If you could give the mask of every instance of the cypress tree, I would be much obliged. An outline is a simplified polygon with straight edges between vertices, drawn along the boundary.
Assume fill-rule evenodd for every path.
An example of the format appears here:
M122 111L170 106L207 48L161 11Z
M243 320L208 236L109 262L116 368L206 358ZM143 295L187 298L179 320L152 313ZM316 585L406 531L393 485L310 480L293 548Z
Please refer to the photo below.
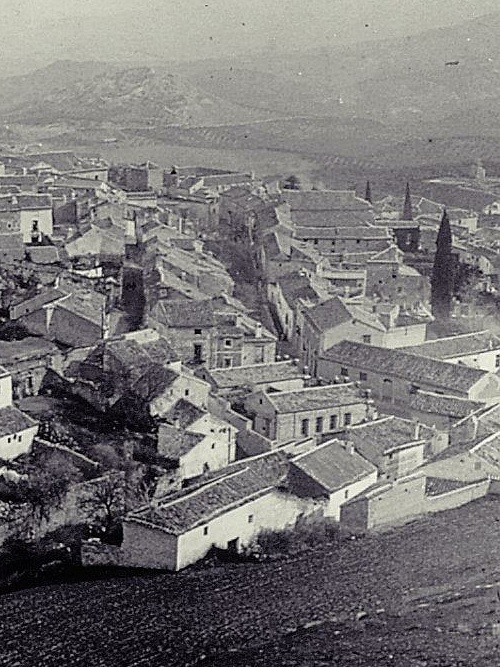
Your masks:
M444 209L436 242L436 251L432 273L431 286L431 292L432 314L438 319L446 319L450 318L452 296L454 277L454 269L452 251L452 236L448 214Z
M372 201L372 198L370 181L368 180L367 179L365 195L365 200L369 202L371 205Z
M407 181L406 187L405 200L404 204L402 220L413 221L413 214L411 200L410 187Z

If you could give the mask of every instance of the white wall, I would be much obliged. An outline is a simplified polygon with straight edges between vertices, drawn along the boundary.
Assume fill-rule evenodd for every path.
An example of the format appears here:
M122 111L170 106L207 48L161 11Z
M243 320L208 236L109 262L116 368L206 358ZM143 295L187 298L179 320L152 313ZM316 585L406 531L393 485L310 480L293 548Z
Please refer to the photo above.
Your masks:
M377 481L377 470L374 470L364 478L337 491L330 495L329 501L325 512L325 516L331 517L338 521L340 520L340 509L342 505L363 492Z
M14 459L22 454L28 453L31 449L32 444L38 430L38 425L34 425L34 426L14 434L4 436L0 438L0 459L10 460Z
M226 512L206 523L180 536L178 546L178 568L181 569L203 557L213 545L226 550L229 541L238 538L240 547L248 544L263 530L276 530L294 526L297 519L300 515L310 513L316 508L315 504L273 490L265 495ZM208 534L204 534L204 527L208 527ZM252 521L248 521L251 515Z
M53 218L52 209L43 209L39 210L20 210L20 225L24 243L31 243L32 224L34 220L38 220L38 229L41 233L51 237L53 233Z
M12 405L12 375L7 375L0 378L0 409L7 407Z

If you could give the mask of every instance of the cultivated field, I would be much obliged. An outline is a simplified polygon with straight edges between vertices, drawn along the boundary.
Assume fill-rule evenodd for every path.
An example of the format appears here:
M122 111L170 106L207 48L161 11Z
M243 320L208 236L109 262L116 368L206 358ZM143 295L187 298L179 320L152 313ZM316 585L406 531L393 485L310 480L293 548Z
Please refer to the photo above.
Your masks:
M500 560L499 543L500 500L484 500L381 535L344 543L338 548L281 561L188 570L179 574L151 574L46 587L5 595L1 600L0 665L15 667L78 665L98 666L239 665L394 665L398 667L492 666L500 664L500 649L495 635L499 609Z

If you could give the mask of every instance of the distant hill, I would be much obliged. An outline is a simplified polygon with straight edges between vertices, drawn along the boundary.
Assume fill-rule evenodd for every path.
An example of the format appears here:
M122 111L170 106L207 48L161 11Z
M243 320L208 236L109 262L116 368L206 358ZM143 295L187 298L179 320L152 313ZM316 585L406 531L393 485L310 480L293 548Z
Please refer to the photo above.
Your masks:
M5 123L21 123L31 125L41 125L65 122L82 123L112 123L118 126L127 125L151 126L162 125L203 125L228 122L246 122L270 116L264 111L257 111L222 99L198 89L191 83L163 68L144 67L124 67L116 64L62 61L28 75L0 80L0 116Z

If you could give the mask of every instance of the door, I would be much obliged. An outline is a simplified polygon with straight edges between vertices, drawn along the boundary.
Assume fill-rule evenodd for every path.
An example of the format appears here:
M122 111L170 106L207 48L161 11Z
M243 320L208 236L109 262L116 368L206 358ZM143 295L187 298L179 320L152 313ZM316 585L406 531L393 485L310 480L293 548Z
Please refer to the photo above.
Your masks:
M195 363L199 363L198 364L202 362L202 345L195 342L194 347L194 359Z
M228 541L227 546L227 550L232 553L238 553L239 549L239 538L235 538L233 539Z
M393 401L393 387L392 380L387 378L383 380L382 393L382 399L386 401Z

